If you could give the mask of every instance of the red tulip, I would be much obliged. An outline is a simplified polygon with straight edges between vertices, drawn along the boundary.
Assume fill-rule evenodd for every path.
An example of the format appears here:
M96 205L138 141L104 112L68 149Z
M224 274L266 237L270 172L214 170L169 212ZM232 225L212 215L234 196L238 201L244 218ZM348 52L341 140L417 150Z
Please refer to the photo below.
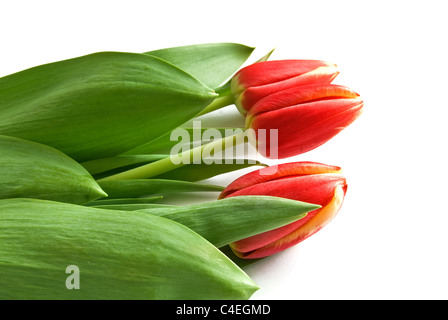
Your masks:
M240 177L230 184L220 195L219 199L236 196L257 195L275 196L321 205L321 208L310 212L303 218L291 224L232 243L230 246L238 257L247 259L262 258L282 251L306 239L324 227L327 223L333 219L341 207L347 188L346 179L340 174L341 168L334 166L311 162L296 162L277 165L274 171L272 167L263 168Z
M298 86L313 84L329 84L337 75L336 65L324 61L316 60L274 60L255 63L248 66L238 71L232 79L231 84L232 93L235 95L235 104L243 114L249 111L256 102L269 95L276 92Z
M284 90L270 95L257 102L250 110L246 117L246 127L254 129L257 137L264 128L266 133L276 132L276 136L272 143L270 135L266 134L266 139L257 138L259 151L264 156L270 158L284 158L304 153L321 145L336 135L355 120L361 114L363 103L356 92L344 86L329 84L315 84L317 85L299 86Z

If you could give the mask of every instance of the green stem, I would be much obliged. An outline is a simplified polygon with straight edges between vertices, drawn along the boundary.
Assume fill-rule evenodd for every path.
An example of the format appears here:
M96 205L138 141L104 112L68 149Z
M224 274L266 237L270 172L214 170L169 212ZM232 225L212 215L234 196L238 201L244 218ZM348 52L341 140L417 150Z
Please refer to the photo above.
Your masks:
M196 116L200 116L219 109L232 104L234 103L234 99L233 95L231 91L231 82L230 80L223 85L215 89L215 92L220 96L217 98Z
M229 147L233 147L237 145L245 142L246 131L245 133L244 131L237 134L217 140L183 152L139 167L97 180L100 181L110 181L134 179L144 179L151 178L175 169L182 166L193 163L195 159L202 159L202 153L204 149L214 150L217 148L222 151ZM179 163L178 159L188 159L188 161L182 161Z
M230 80L226 82L226 83L219 87L213 90L220 96L225 96L230 95L232 94L231 89L231 80Z
M200 112L196 117L201 116L208 113L219 109L232 104L234 103L234 99L233 95L227 95L223 96L220 96L217 98Z

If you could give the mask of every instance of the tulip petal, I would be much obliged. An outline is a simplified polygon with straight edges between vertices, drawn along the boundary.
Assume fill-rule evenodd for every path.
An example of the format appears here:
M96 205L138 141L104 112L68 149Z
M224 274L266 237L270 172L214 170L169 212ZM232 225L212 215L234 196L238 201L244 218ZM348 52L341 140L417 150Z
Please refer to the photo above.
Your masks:
M240 104L247 112L252 111L252 109L259 101L268 96L288 89L317 84L330 84L338 74L336 67L332 66L333 67L321 67L315 70L285 80L264 85L255 87L251 87L244 91L238 98L237 104Z
M245 114L258 101L264 97L278 91L298 86L321 83L321 84L330 83L338 74L336 65L320 60L276 60L272 61L264 61L252 64L238 71L231 81L231 90L235 97L235 104L241 113Z
M219 199L225 198L232 195L236 191L265 182L281 178L294 176L314 174L333 173L339 173L343 170L339 167L315 162L309 162L304 161L300 162L294 162L281 164L259 169L251 172L240 177L235 180L225 188L225 190L220 194Z
M282 178L278 180L274 180L258 184L235 192L232 197L237 196L258 195L262 194L318 204L324 207L328 205L334 196L334 191L336 187L341 186L346 187L346 179L342 176L338 174L313 174L309 175L305 175ZM249 252L269 244L287 235L293 231L299 228L310 220L319 213L320 209L309 211L306 216L301 219L282 227L252 236L238 241L233 244L234 249L243 252Z
M324 84L318 84L316 85L312 85L300 86L277 92L270 95L261 100L254 105L248 114L248 118L256 116L265 112L272 111L314 101L333 99L343 99L358 98L359 94L346 86L331 84L326 85Z
M231 243L230 246L236 255L241 258L252 259L262 258L279 252L299 243L314 234L326 225L336 216L342 205L346 189L346 186L337 186L335 189L333 198L328 205L324 207L311 219L301 227L286 236L259 249L247 253L239 252Z
M233 79L233 86L232 91L236 93L240 92L250 87L260 86L289 79L312 71L318 68L325 67L335 68L336 65L320 60L272 60L252 64L244 68L237 72Z
M258 135L259 129L264 129L270 133L272 129L278 130L277 145L271 146L270 138L268 134L265 139L257 139L258 148L264 157L271 158L285 158L301 154L316 148L329 140L358 118L362 111L363 102L360 98L354 99L339 99L318 101L307 103L263 113L253 119L251 126ZM276 152L271 152L272 147L277 148Z

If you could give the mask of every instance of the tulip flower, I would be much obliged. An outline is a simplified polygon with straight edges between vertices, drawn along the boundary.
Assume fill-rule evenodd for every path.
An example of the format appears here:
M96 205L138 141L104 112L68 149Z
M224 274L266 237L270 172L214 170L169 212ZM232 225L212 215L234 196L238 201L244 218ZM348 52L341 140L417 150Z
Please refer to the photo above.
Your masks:
M242 114L246 114L256 102L269 95L276 92L298 86L314 84L329 84L339 74L335 65L324 61L316 60L274 60L272 61L265 61L252 64L238 71L231 81L231 88L232 92L235 97L235 104Z
M362 111L363 102L357 93L345 86L330 84L315 84L311 85L294 87L270 95L257 102L250 110L246 117L246 127L254 129L257 136L257 144L260 153L264 156L270 158L286 158L307 152L323 144L332 138L358 118ZM277 135L273 143L269 134L263 139L258 138L259 132L276 132Z
M271 167L262 168L244 175L232 182L220 195L219 199L238 196L261 195L281 197L321 205L321 208L311 211L303 218L285 226L237 241L229 245L238 257L246 259L262 258L282 251L304 240L314 234L325 226L335 217L342 205L347 188L346 179L342 176L340 167L311 162L295 162L277 165L274 171Z

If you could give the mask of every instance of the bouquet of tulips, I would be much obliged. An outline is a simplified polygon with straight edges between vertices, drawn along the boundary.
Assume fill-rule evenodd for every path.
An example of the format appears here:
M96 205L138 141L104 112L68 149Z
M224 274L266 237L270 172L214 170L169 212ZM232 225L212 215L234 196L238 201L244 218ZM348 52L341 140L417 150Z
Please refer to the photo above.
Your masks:
M248 299L259 288L243 270L245 261L257 261L299 243L325 226L340 210L347 188L346 180L337 166L311 162L284 162L280 160L310 151L328 141L355 120L361 112L363 103L356 92L344 86L331 84L338 72L334 64L316 60L269 60L271 53L244 67L254 48L234 43L212 43L169 48L144 53L102 52L38 66L0 78L0 299ZM214 111L234 104L240 113L234 127L215 126L197 129L202 117ZM222 174L261 167L241 176L227 186L211 184L208 179ZM227 151L249 145L256 149L256 155L279 163L272 165ZM189 192L217 192L215 200L188 204ZM162 201L173 192L186 198L184 204L170 204ZM242 117L246 123L244 127L237 125Z

